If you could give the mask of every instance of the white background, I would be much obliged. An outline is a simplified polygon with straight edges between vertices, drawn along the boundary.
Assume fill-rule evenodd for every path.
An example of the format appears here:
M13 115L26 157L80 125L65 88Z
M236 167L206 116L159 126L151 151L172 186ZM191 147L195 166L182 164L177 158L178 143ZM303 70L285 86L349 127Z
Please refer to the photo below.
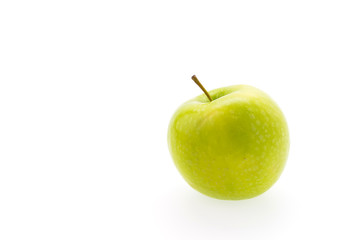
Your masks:
M360 106L360 1L303 0L299 1L198 1L194 0L176 1L0 1L0 239L274 239L359 239L360 167ZM280 105L288 121L291 137L291 148L287 165L279 181L266 193L256 198L242 201L222 201L209 198L191 189L176 170L167 148L167 127L172 114L181 103L200 94L201 90L189 78L195 73L208 90L235 84L249 84L264 90Z

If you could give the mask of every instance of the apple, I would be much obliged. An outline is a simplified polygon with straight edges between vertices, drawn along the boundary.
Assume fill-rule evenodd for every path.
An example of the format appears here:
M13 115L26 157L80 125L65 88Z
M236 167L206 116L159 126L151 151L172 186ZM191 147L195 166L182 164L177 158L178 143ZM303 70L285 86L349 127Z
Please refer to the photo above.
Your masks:
M189 185L201 193L214 198L228 200L237 200L253 198L265 192L277 181L285 166L289 150L289 134L286 119L277 104L264 92L254 87L246 85L237 85L217 89L207 92L195 76L191 77L205 93L181 105L174 114L170 122L168 130L168 142L169 150L176 167Z

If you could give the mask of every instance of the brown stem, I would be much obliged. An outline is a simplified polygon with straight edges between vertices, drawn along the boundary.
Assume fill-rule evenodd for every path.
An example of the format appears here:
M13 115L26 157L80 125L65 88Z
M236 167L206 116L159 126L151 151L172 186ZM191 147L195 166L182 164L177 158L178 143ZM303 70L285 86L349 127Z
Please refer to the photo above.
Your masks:
M202 85L198 79L194 74L191 78L202 90L208 98L210 101L211 103L212 99L208 92L207 91Z

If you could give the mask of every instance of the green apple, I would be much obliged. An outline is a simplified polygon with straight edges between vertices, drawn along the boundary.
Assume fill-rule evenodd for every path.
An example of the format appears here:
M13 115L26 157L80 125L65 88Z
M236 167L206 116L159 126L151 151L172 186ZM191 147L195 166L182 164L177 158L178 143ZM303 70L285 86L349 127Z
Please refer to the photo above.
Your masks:
M177 109L170 122L168 130L168 142L170 153L177 168L187 182L191 187L208 196L219 199L232 200L248 199L262 194L276 182L284 168L287 159L289 148L289 134L287 125L284 115L278 106L267 94L256 88L246 85L238 85L216 89L208 92L204 89L194 75L193 79L206 93L186 102Z

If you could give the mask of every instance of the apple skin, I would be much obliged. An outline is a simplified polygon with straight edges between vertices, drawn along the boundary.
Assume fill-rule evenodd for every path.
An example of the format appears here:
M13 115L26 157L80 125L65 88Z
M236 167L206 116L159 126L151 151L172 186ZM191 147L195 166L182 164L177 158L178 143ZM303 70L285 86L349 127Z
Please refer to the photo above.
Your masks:
M230 200L237 200L253 198L265 192L277 181L285 166L289 150L289 136L288 127L284 116L277 104L266 94L259 89L246 85L237 85L216 89L208 92L214 101L210 102L204 94L186 102L177 109L170 122L168 130L168 144L170 153L177 168L185 180L191 187L208 196L219 199Z

